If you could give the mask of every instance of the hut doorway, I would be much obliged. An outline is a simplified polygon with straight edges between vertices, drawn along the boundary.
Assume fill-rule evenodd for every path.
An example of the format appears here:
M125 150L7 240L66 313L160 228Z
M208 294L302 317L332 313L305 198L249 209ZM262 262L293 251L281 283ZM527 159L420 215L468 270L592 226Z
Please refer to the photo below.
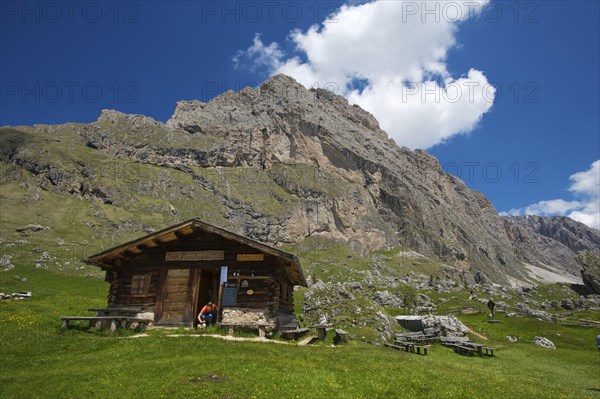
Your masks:
M198 325L197 316L203 306L209 302L218 303L219 277L216 270L199 269L200 278L198 290L198 296L194 314L194 325Z

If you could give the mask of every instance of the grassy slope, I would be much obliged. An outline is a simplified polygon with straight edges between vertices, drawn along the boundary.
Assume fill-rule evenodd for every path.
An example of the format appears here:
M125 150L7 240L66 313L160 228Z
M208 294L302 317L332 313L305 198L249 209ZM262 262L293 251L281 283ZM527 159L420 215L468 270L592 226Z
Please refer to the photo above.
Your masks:
M35 296L30 300L0 302L0 398L78 398L82 397L179 398L204 397L227 398L391 398L395 397L496 398L600 398L600 355L594 346L595 329L564 327L528 319L503 319L504 323L491 329L482 315L461 316L473 329L489 334L490 344L498 348L494 358L470 358L458 356L446 348L435 345L427 358L354 342L335 348L325 345L310 347L271 344L226 342L202 336L167 337L168 332L154 330L147 338L127 339L104 332L92 333L74 329L67 332L60 331L58 315L67 314L82 314L85 307L104 306L107 286L102 280L70 276L17 264L17 269L0 274L0 291L32 290ZM529 343L533 335L543 335L552 339L560 349L550 350L536 347ZM508 344L504 335L522 336L524 343ZM16 273L29 278L26 284L11 278Z
M183 172L117 159L79 144L67 126L59 143L38 134L30 136L32 157L75 175L82 171L72 169L77 162L83 162L93 175L92 184L116 189L113 205L38 189L40 178L12 165L0 163L1 191L0 237L8 241L1 246L2 253L17 255L12 261L18 268L0 274L0 292L34 291L31 301L0 301L0 397L203 397L238 398L261 397L342 398L379 397L600 397L600 361L592 343L598 330L558 326L534 320L504 318L502 325L488 326L482 314L461 316L474 330L489 336L491 344L499 349L497 358L487 359L462 358L437 345L426 358L356 343L338 349L322 346L303 348L292 346L225 342L203 337L167 338L162 331L152 331L149 338L121 339L105 332L59 331L60 314L83 314L87 308L105 306L107 286L102 280L77 276L100 275L94 267L81 268L80 258L141 234L139 224L159 228L193 216L228 227L216 195L248 203L265 215L283 215L295 206L299 198L274 183L274 177L254 169L193 169L211 188L204 187ZM373 261L380 261L383 275L403 276L412 271L437 277L441 269L435 261L398 258L399 248L365 257L352 253L346 248L313 236L300 245L285 247L300 255L306 275L327 282L361 281ZM311 171L283 165L272 172L288 182L288 188L297 185L335 197L345 189L332 181L311 178ZM449 308L473 303L466 292L445 294L427 292L435 300L443 296L449 301L439 306L441 314ZM535 334L551 338L560 348L554 351L534 347L529 343ZM38 246L57 258L46 262L50 271L34 269ZM31 223L44 224L52 229L26 235L15 232L14 228ZM565 297L557 287L538 290L542 295L554 300ZM352 317L352 303L338 304L345 316ZM524 343L508 344L505 335L522 336ZM356 303L364 302L372 292L356 293ZM140 223L129 228L110 226L125 221ZM302 303L303 289L296 292L298 314ZM12 278L16 275L29 278L25 284ZM369 333L358 329L351 332L361 335ZM5 245L26 239L15 247ZM41 200L31 200L37 190ZM516 296L509 304L522 301ZM174 216L169 204L178 210ZM67 243L58 246L59 237ZM216 381L207 376L218 374ZM35 148L47 149L37 154Z

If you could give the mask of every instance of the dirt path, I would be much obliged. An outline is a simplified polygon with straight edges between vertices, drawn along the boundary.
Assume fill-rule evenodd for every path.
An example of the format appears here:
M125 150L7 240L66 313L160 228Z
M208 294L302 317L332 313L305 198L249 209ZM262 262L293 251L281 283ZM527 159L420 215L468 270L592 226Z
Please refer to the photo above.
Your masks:
M167 337L208 337L230 341L256 342L271 343L287 345L291 345L292 344L284 342L258 337L255 338L243 337L226 336L214 334L174 334L172 335L167 335Z
M488 340L488 338L483 335L480 334L470 329L469 328L469 332L474 335L483 340Z

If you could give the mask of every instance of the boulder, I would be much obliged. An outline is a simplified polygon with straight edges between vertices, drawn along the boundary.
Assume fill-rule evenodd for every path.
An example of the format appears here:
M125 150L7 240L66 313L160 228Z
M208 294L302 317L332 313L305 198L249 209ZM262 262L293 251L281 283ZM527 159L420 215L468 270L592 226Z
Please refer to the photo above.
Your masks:
M531 309L528 305L528 304L523 302L521 303L517 303L515 306L515 310L518 312L524 313L527 317L530 317L544 319L546 320L550 318L549 314L546 312L541 310Z
M581 275L584 284L592 294L600 294L600 255L597 254L590 251L581 251L576 258L577 262L582 266Z
M24 232L28 230L35 232L40 231L48 230L49 228L48 226L44 226L36 224L30 224L21 227L17 227L14 229L18 232Z
M561 307L566 310L571 310L575 309L575 305L572 300L568 299L565 299L561 301Z
M395 295L387 291L376 291L373 297L373 300L382 306L391 307L395 307L400 308L404 306L403 301Z
M485 274L486 273L480 272L482 271L477 271L474 276L476 284L488 284L489 282L489 280Z
M539 336L535 336L533 342L535 345L550 349L556 349L556 348L553 342L548 339L544 337Z
M12 257L13 256L9 255L5 254L0 257L0 271L7 271L13 269L14 269L15 266L11 263Z
M462 337L466 335L470 330L459 320L453 316L436 316L430 315L428 316L424 316L421 320L424 331L427 334L433 334L437 336Z

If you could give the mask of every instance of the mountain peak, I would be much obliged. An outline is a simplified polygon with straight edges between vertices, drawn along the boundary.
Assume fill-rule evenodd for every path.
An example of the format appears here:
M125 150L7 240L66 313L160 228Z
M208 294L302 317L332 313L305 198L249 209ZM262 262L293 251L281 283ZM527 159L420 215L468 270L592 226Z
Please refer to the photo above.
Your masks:
M134 128L143 127L150 127L163 126L162 123L150 117L144 115L138 114L126 114L116 110L112 109L103 109L95 123L98 124L110 123L111 124L118 124L122 123L134 125Z
M260 86L261 88L270 87L276 87L280 86L287 87L300 87L306 90L308 90L302 85L289 75L284 74L280 73L272 76L263 82Z

